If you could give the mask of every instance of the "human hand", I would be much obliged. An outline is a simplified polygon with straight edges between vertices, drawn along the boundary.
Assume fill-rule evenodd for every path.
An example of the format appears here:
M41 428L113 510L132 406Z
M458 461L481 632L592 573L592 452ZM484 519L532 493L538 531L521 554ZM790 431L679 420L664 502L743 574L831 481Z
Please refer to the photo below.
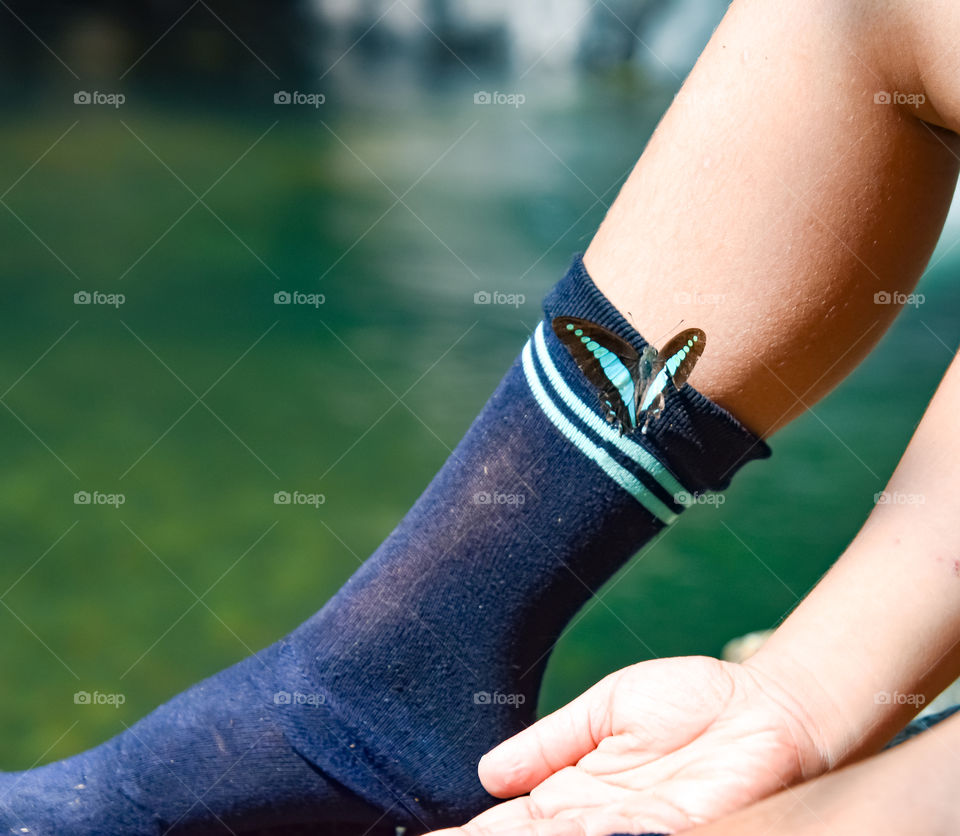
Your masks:
M791 784L826 770L827 763L812 723L804 714L799 698L758 666L728 663L704 656L647 661L611 674L574 701L501 744L480 760L479 775L487 791L500 798L527 794L491 808L461 828L435 832L434 836L487 836L493 834L552 836L605 836L612 833L673 833L722 816Z

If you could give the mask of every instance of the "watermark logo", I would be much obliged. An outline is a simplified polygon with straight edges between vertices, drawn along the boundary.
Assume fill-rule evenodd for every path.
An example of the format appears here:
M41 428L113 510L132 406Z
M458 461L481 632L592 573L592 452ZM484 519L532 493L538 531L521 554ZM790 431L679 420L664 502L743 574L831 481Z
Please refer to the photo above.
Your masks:
M694 505L711 505L718 507L725 503L726 499L725 495L721 493L692 493L685 491L679 491L673 495L674 502L680 505L688 507Z
M120 293L105 293L98 291L79 291L73 294L74 305L103 305L118 308L125 303L126 299L125 295Z
M923 694L915 693L908 694L897 692L879 691L874 694L874 703L880 705L911 705L917 707L923 706L926 702L926 698Z
M509 693L478 691L473 694L473 703L479 705L508 705L515 708L526 703L526 696L521 693Z
M922 93L906 93L898 91L892 93L882 90L874 93L874 103L880 105L888 105L892 104L901 105L909 105L918 108L925 103L927 97Z
M279 505L308 505L316 508L325 503L325 495L320 493L305 493L298 491L278 491L274 493L273 500L274 504Z
M512 306L518 308L526 302L526 298L525 294L517 293L505 293L498 291L479 291L474 294L473 300L475 305L503 305Z
M674 300L676 304L689 305L719 305L725 302L726 295L721 293L706 293L681 291L674 293Z
M121 493L104 493L97 491L77 491L72 498L75 505L107 505L118 508L125 503L126 499L125 495Z
M906 493L895 491L883 491L874 494L874 503L877 505L921 505L925 504L925 495L920 493Z
M492 92L484 91L476 91L473 96L474 105L508 105L517 108L525 103L526 99L525 95L521 93L505 93L497 91Z
M273 96L274 105L304 105L316 108L325 103L325 94L321 93L308 93L297 91L276 91Z
M474 494L473 499L474 504L481 505L523 505L525 502L525 494L519 493L506 493L490 492L483 491Z
M125 103L126 99L125 95L121 93L112 93L97 91L76 91L73 96L74 104L81 105L103 105L118 108Z
M74 703L78 705L111 705L117 709L126 702L126 696L122 693L105 693L97 691L92 692L84 691L79 691L74 693L73 698Z
M901 292L878 291L874 295L874 303L878 305L909 305L917 308L925 302L925 295L921 293L915 293L905 294Z
M325 694L321 693L305 693L297 691L291 692L282 690L275 693L273 698L276 705L304 705L317 707L325 703Z
M279 291L273 294L274 305L302 305L317 308L325 303L325 295L318 293L305 293L298 291L289 292L287 291Z

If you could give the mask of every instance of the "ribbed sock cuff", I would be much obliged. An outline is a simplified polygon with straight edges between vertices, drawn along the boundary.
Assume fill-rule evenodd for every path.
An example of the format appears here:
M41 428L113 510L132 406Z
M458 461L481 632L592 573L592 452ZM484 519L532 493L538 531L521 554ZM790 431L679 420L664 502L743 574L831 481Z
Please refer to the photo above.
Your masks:
M635 434L634 438L665 464L686 488L693 493L724 490L730 484L733 474L749 461L770 457L771 451L765 442L747 429L730 413L687 384L666 398L664 410L643 435ZM571 315L595 322L631 343L639 353L648 342L637 332L596 286L584 266L581 255L576 255L567 273L545 298L543 308L548 323L556 316ZM565 360L574 378L578 374L588 389L590 385L568 355ZM600 415L599 400L595 397L584 399L593 405ZM556 340L550 332L547 339Z

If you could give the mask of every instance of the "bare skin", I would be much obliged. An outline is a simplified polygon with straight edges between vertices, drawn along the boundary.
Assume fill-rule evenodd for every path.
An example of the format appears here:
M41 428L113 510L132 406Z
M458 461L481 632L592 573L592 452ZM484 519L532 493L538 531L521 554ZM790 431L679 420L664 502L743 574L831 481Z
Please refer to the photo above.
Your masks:
M899 47L910 4L818 0L785 6L762 0L736 0L655 133L585 254L585 264L595 281L620 310L629 311L638 330L656 344L682 319L707 331L709 347L691 376L691 384L735 413L750 429L767 436L825 395L864 358L896 316L898 305L875 305L875 293L909 293L917 282L938 238L956 183L960 145L957 135L936 125L960 126L958 103L935 94L912 53ZM923 92L929 104L919 107L875 104L877 91ZM944 75L956 71L958 61L941 55L934 68ZM944 8L939 14L956 18L956 10Z
M955 768L957 751L960 746L960 718L954 717L939 727L891 751L777 795L713 824L690 831L691 836L740 836L746 834L790 834L794 836L860 836L865 833L908 834L922 833L926 836L952 836L960 830L960 806L956 802Z
M960 8L945 2L842 0L783 5L763 0L735 0L618 197L584 257L595 282L649 340L658 345L682 319L707 331L709 345L690 382L766 437L825 395L867 354L896 315L899 305L876 302L911 291L932 253L955 187L960 157L960 55ZM455 833L602 836L613 832L678 831L716 820L786 787L874 753L930 697L960 673L960 496L954 485L960 462L955 418L960 412L960 367L954 361L890 483L890 494L923 496L923 503L880 505L835 566L754 659L740 666L703 659L655 660L614 673L572 703L493 750L480 764L480 779L493 795L515 799L494 807ZM932 784L901 789L921 801ZM882 91L902 94L900 103L884 103Z
M875 752L924 704L960 673L960 570L955 556L960 538L960 494L954 486L960 467L960 442L953 431L960 408L960 364L953 362L887 488L889 495L924 497L921 504L879 504L840 560L755 656L740 666L696 657L644 662L610 675L573 702L497 747L480 762L480 777L491 794L506 797L528 793L485 812L457 833L478 836L501 833L598 836L614 833L675 832L721 818L776 791ZM910 788L919 799L926 788Z

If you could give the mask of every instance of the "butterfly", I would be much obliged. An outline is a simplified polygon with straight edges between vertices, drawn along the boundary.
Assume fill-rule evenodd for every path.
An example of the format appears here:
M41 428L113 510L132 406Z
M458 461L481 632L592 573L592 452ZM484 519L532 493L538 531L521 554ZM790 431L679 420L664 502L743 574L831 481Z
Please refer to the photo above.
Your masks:
M696 328L685 329L668 341L660 351L648 344L640 354L625 340L595 322L573 317L555 317L552 322L554 333L567 348L583 373L596 388L608 422L616 426L621 435L629 435L639 428L644 435L649 424L658 417L663 409L667 392L683 385L703 352L706 340L704 331Z

